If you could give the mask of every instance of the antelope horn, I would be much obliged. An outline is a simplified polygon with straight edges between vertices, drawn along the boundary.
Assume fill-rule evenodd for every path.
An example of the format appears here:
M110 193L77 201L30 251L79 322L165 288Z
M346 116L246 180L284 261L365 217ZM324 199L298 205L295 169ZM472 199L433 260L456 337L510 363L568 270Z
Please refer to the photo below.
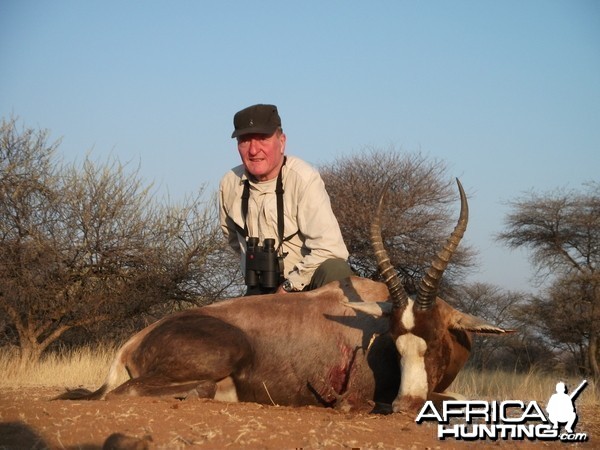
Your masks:
M370 228L370 233L371 243L374 251L378 266L379 272L388 288L394 309L404 309L408 301L408 296L394 268L391 263L387 252L384 247L381 232L381 215L383 207L384 199L388 189L390 180L385 185L382 191L376 213Z
M422 279L417 290L416 308L423 310L428 310L432 308L435 303L440 283L444 272L448 265L450 260L459 244L467 227L468 217L468 205L465 193L461 183L456 179L459 188L461 203L461 208L458 222L443 248L434 258L431 265Z

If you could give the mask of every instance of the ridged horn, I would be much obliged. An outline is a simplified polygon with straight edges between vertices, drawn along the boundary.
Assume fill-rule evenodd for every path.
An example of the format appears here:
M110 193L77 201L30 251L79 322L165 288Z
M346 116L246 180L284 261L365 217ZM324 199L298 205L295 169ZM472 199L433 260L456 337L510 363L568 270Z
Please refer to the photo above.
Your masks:
M370 233L371 243L374 251L380 274L388 288L394 309L404 309L408 301L408 296L394 268L391 263L387 252L384 248L381 231L381 216L383 208L384 199L389 187L390 181L387 181L380 196L377 210L370 227Z
M463 188L458 178L456 178L460 194L461 204L460 214L458 222L443 248L434 258L431 265L420 282L417 291L416 308L423 310L428 310L432 308L436 300L439 287L443 274L458 246L466 230L468 221L468 202Z

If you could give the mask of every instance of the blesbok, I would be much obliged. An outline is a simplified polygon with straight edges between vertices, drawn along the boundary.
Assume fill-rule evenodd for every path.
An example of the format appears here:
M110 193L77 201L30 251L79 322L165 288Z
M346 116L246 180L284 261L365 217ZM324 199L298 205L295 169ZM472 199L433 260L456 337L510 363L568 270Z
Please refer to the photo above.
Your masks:
M442 276L466 229L468 218L468 204L463 188L457 179L461 201L460 217L451 235L420 282L416 299L409 298L389 260L381 236L382 194L371 229L371 238L384 284L357 277L332 283L314 291L289 294L276 294L236 298L170 315L143 329L128 340L118 351L103 385L93 392L83 389L69 391L58 397L64 399L102 399L108 395L171 396L182 398L193 396L233 401L250 401L268 404L361 407L371 406L380 411L418 408L427 399L443 394L468 359L471 343L470 333L506 333L504 329L493 326L476 317L459 312L436 296ZM118 373L124 366L131 379L118 386Z

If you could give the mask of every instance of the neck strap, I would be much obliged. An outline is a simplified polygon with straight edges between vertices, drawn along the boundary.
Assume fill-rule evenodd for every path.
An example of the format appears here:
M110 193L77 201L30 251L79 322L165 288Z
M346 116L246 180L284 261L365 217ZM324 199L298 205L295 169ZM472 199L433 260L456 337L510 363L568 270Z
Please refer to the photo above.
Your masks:
M278 174L275 191L277 203L277 226L279 238L279 242L278 251L284 242L294 236L296 233L284 238L284 223L283 200L284 188L283 190L282 172L288 158L284 156L283 163ZM243 235L246 239L248 236L248 230L247 223L248 207L250 192L250 183L247 178L244 183L244 189L242 195L242 215L244 219L244 224Z

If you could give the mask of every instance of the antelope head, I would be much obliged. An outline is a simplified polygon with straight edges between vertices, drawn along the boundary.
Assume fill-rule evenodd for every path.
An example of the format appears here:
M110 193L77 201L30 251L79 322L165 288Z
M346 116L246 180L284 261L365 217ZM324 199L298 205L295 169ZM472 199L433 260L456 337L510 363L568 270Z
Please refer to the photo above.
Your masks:
M374 304L356 302L348 303L351 308L375 315L390 315L390 332L395 343L400 359L401 373L400 388L393 405L394 412L404 409L414 410L420 408L428 398L438 398L435 394L442 394L451 383L468 359L471 345L470 332L483 333L504 333L508 331L492 325L476 317L459 312L438 297L438 291L443 275L465 232L468 220L468 203L463 187L457 178L461 202L459 221L443 247L434 258L424 277L420 281L415 298L409 297L397 274L384 247L381 232L381 218L386 188L380 198L377 211L372 223L370 235L380 274L389 289L390 301L383 303Z

